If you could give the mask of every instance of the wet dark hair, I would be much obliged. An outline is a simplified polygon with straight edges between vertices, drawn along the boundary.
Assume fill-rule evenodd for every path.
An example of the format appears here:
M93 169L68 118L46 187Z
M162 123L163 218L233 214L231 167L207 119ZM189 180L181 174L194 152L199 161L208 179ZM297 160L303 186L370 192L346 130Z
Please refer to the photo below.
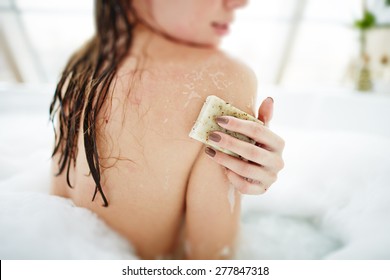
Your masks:
M67 184L72 187L69 177L71 164L76 165L77 151L77 143L80 129L82 124L85 153L90 172L96 185L92 200L93 201L99 191L103 201L103 206L108 207L108 201L102 190L100 162L96 138L97 128L96 122L100 111L107 100L109 90L119 66L129 52L133 38L132 34L135 26L135 13L133 9L131 0L95 0L95 19L96 33L84 47L71 56L58 82L50 108L50 118L54 125L54 120L57 114L59 115L58 130L55 134L55 144L52 156L60 153L57 176L61 174L66 170L66 176Z

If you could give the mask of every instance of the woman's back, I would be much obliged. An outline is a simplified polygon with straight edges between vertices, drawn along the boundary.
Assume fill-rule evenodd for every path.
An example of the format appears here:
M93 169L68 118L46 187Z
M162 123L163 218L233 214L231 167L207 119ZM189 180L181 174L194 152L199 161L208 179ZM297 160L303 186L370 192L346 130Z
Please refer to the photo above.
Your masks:
M241 109L253 114L253 100L255 88L255 79L248 69L213 49L199 49L170 42L162 37L150 35L143 37L141 32L133 44L131 56L127 57L117 73L112 84L110 93L97 121L97 141L100 160L103 190L109 202L109 207L103 207L99 194L95 200L91 201L95 188L95 183L90 174L84 150L83 133L79 134L77 159L76 166L70 170L70 181L74 188L67 187L65 172L53 179L53 193L71 198L76 205L92 209L111 226L130 240L135 246L141 256L147 258L162 257L175 251L181 247L188 217L186 215L193 204L206 209L208 205L201 206L208 200L188 198L189 192L194 197L209 196L204 192L206 188L212 198L212 188L218 188L206 181L207 186L200 186L210 173L222 185L228 186L222 167L206 158L202 144L191 139L188 135L207 96L212 94L217 95ZM224 208L229 209L228 188L224 187L226 194L215 195L224 198ZM209 161L200 168L194 168L197 161ZM239 211L234 211L235 221L238 221ZM219 197L215 202L217 208L220 201ZM216 194L222 191L216 190Z

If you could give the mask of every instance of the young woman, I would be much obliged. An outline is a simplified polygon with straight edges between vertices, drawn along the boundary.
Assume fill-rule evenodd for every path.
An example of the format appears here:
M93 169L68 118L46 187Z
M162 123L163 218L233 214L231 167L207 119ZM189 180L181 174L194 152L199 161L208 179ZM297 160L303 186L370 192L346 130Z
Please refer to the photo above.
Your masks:
M53 155L53 171L52 190L53 194L71 198L76 205L92 210L114 229L130 240L141 258L180 258L203 259L230 258L234 253L240 214L240 194L262 194L276 179L277 174L283 167L282 152L284 144L282 139L264 126L230 117L219 119L220 126L242 133L258 141L254 146L218 132L209 136L219 145L239 154L247 160L240 160L203 146L188 136L207 95L216 95L252 115L256 91L256 78L250 69L229 57L217 48L222 37L228 33L236 9L245 6L245 0L96 0L96 35L70 58L59 83L51 106L51 116L59 118L56 122L56 140ZM273 99L267 98L260 107L260 118L266 122L271 118Z

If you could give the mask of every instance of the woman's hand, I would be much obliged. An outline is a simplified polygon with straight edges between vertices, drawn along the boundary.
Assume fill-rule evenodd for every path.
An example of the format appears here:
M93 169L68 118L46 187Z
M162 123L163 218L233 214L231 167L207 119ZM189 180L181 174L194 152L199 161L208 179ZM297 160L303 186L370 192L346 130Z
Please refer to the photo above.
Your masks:
M256 141L256 145L251 144L237 139L229 135L217 131L210 133L209 139L222 148L227 149L243 157L245 159L240 159L215 150L207 146L205 151L213 160L226 168L226 174L229 180L237 189L241 194L263 194L277 179L277 174L284 166L282 155L284 147L284 140L273 132L267 127L269 122L272 117L273 107L273 102L272 98L267 98L261 105L259 109L259 119L265 123L265 126L252 121L242 120L234 117L226 116L220 117L216 120L219 125L225 129L241 133Z

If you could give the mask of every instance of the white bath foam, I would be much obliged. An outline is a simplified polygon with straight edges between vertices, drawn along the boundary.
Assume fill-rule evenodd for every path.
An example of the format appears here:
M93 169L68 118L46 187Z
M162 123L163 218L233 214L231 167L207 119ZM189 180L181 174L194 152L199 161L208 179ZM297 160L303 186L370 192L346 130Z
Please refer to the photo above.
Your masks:
M241 240L238 245L236 259L312 259L389 258L390 239L385 233L390 231L390 222L388 218L390 190L387 185L390 181L387 169L390 164L390 156L387 139L358 135L311 133L293 132L295 133L283 133L288 143L285 153L286 169L279 175L279 181L263 196L243 196ZM62 232L56 232L56 223L45 224L51 231L47 230L47 236L41 236L42 225L40 222L29 223L30 217L24 213L36 213L33 219L42 219L46 221L58 221L56 211L46 211L57 206L45 203L43 198L35 199L29 193L30 199L26 199L27 192L35 188L40 189L38 180L43 180L43 173L37 172L39 166L29 172L20 170L20 176L11 177L16 181L1 182L4 187L16 186L23 191L12 195L2 196L2 201L8 202L0 205L0 226L4 235L0 241L5 240L17 248L3 247L22 256L30 256L32 248L22 242L35 234L38 243L47 241L39 239L52 235L63 239L66 245L68 237L61 227ZM75 222L73 226L77 228L76 222L85 224L88 222L79 217L80 211L69 212L69 219ZM86 240L88 248L99 247L99 242L82 237L79 241ZM45 252L47 258L59 258L58 249L52 243L54 252ZM87 258L83 252L78 253L74 251L74 255L68 254L65 258ZM14 232L15 228L25 229L28 224L29 230ZM109 258L122 258L121 252ZM27 210L20 212L19 205L24 205ZM10 227L11 217L15 227ZM335 159L334 155L344 155ZM75 229L73 239L78 234ZM361 150L358 155L355 150ZM93 234L84 232L88 236Z
M248 245L249 249L240 252L245 255L268 258L301 258L299 249L294 253L294 246L299 247L311 242L312 246L306 250L307 258L352 259L368 259L375 258L390 259L390 237L383 233L390 232L390 220L388 216L390 209L389 199L390 195L390 175L388 171L390 164L390 156L389 139L371 135L337 132L307 132L286 130L281 132L287 143L284 155L286 165L278 180L265 195L258 197L243 196L243 217L253 217L252 221L242 225L246 242L253 241L253 246L258 246L257 250ZM290 237L291 244L279 244L279 239L288 240L288 233L287 229L297 233L298 244ZM268 241L264 244L255 237L270 230L277 234L267 236ZM256 223L260 224L268 221L264 228L256 227ZM263 256L261 251L268 248L270 252ZM306 225L307 221L312 221L312 225Z
M337 239L331 236L324 234L319 226L309 219L276 215L268 213L263 213L253 212L243 217L240 236L235 257L237 259L321 259L342 246L341 242Z
M328 131L306 131L282 129L277 127L271 127L286 140L286 149L284 153L286 167L279 175L279 179L265 195L252 197L243 196L242 208L242 237L237 250L236 258L243 259L258 258L293 259L306 258L349 259L390 259L390 221L388 217L390 210L390 172L390 150L389 139L375 135ZM68 211L61 200L43 198L47 171L52 139L38 124L38 118L31 117L23 119L17 115L11 120L0 120L6 133L0 134L0 146L4 148L0 154L0 170L7 165L9 157L15 159L6 176L0 180L0 193L1 197L0 210L0 252L7 252L16 258L95 258L90 256L96 249L98 258L130 258L135 257L130 253L121 251L121 242L103 241L115 243L114 248L109 245L110 255L105 255L99 247L99 240L90 238L100 236L93 233L105 231L85 226L88 222L95 223L96 227L102 225L93 218L79 218L85 216L83 211ZM110 235L100 234L102 238L116 239ZM47 125L47 117L41 117L42 124ZM59 216L67 223L59 225ZM12 196L8 191L21 190ZM34 199L32 191L42 198ZM40 246L44 248L44 253L40 252ZM14 130L16 126L24 129ZM73 233L67 228L74 228ZM86 254L78 248L85 249ZM50 240L56 241L47 245ZM57 236L63 244L57 241Z
M86 209L75 206L69 199L32 192L17 193L13 192L0 192L0 223L1 227L0 236L0 259L137 259L130 244L122 237L109 228L97 215Z
M345 246L333 252L326 257L328 259L361 259L363 255L368 259L390 259L390 241L389 237L390 227L390 220L388 214L390 213L389 194L389 180L386 175L380 176L374 175L371 181L365 186L366 182L362 182L363 186L355 185L356 188L360 188L360 190L356 191L346 203L337 207L329 208L323 218L323 226L327 231L343 240ZM369 173L373 174L368 170Z

